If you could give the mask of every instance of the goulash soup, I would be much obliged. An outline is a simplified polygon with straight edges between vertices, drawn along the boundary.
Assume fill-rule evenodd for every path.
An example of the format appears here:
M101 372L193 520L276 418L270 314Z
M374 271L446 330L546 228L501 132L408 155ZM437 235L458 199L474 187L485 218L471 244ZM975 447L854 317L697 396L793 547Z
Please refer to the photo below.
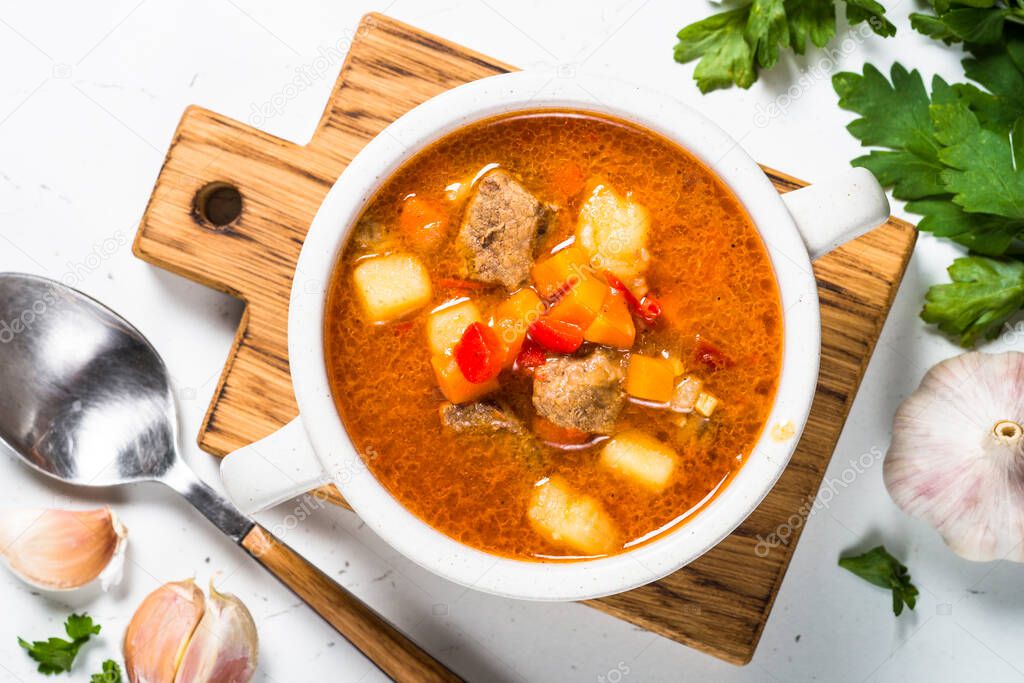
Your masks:
M360 216L335 269L328 297L325 337L327 368L337 408L354 444L374 476L411 512L452 539L496 555L534 561L570 560L621 553L683 522L708 503L750 455L766 421L778 384L783 329L778 288L765 247L744 209L724 183L690 153L657 134L617 119L569 111L541 110L491 118L456 131L414 156L382 185Z

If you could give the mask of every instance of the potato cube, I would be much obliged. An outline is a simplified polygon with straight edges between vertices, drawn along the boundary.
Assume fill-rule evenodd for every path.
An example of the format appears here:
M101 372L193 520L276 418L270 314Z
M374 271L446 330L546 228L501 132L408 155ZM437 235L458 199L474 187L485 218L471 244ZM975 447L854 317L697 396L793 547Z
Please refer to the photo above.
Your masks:
M431 312L427 319L426 330L429 346L432 354L440 356L450 355L453 348L460 339L469 325L474 322L481 322L482 318L479 310L475 303L468 299L460 299L444 304Z
M608 185L599 182L592 185L587 198L580 210L576 232L576 242L589 256L591 265L600 270L609 270L628 285L640 278L649 263L647 243L651 217L647 208L632 200L630 196L623 197Z
M447 400L453 403L463 403L475 400L498 389L500 385L497 376L478 384L470 382L463 374L454 358L447 356L432 356L431 361L440 390Z
M694 407L697 412L706 418L711 417L719 402L719 399L711 394L705 392L701 392L698 397Z
M619 534L614 523L597 500L574 491L564 479L556 476L543 482L533 490L528 516L535 530L555 544L568 546L584 555L597 555L609 553L620 547Z
M689 375L680 379L676 386L670 407L673 411L682 412L691 412L694 408L703 390L703 383L699 378Z
M665 488L669 482L677 461L676 453L668 446L654 438L637 430L627 430L615 436L603 447L599 461L600 465L654 492L659 492Z
M356 267L353 275L357 293L365 313L374 322L384 322L405 316L427 304L432 296L431 283L427 270L415 256L404 254L393 254L364 260Z
M667 403L673 398L674 390L674 366L668 359L657 357L650 357L634 353L630 355L625 384L626 392L633 397L661 403Z

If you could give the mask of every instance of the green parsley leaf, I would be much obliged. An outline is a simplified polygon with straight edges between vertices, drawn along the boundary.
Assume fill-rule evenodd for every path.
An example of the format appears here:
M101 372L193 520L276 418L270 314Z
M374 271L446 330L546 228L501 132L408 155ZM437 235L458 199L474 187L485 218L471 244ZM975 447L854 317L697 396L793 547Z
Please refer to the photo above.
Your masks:
M778 60L780 47L788 47L790 42L789 29L783 0L753 0L751 5L744 36L756 55L758 64L764 68L771 68Z
M865 20L876 34L885 37L890 37L896 34L896 27L885 18L885 8L879 3L874 0L847 0L846 7L846 14L849 25L857 25Z
M946 193L940 175L945 168L939 159L938 152L942 145L935 136L930 113L931 101L918 71L908 72L900 63L894 63L891 70L892 84L874 65L866 64L862 75L845 71L833 76L833 86L839 96L839 107L861 114L861 118L855 120L846 127L865 146L886 147L892 152L875 151L852 162L856 166L862 166L872 171L883 185L892 186L894 196L901 199L916 199ZM935 78L934 89L945 98L955 97L943 80Z
M862 115L847 127L865 145L878 148L851 163L870 169L883 185L892 186L894 197L911 200L905 208L923 216L918 229L955 241L980 255L958 260L949 270L954 282L930 288L921 317L970 347L984 336L995 336L1003 323L1023 306L1024 264L987 258L1022 253L1024 232L1024 41L1011 36L1000 42L986 45L967 45L972 56L964 61L966 73L987 91L972 83L950 84L935 77L929 95L919 74L894 63L889 80L869 64L863 74L839 73L832 79L842 107ZM932 0L932 6L941 7L944 0ZM972 0L993 3L999 0Z
M1010 137L982 127L976 115L964 104L932 105L931 115L937 139L947 146L939 152L939 158L948 168L941 173L941 179L948 191L954 194L953 201L969 212L996 214L1012 219L1024 219L1024 168L1016 169Z
M720 13L684 28L677 35L678 40L674 55L676 62L684 63L700 57L694 76L702 93L736 84L747 89L756 79L753 51L743 35L750 11L750 6Z
M819 47L824 47L836 32L836 0L751 0L745 5L718 13L684 28L678 32L674 55L676 61L682 63L700 59L693 76L702 92L737 85L746 89L756 80L758 68L770 68L778 62L782 49L790 48L800 55L804 53L808 41ZM846 0L847 19L851 25L867 21L876 34L891 37L897 28L885 18L885 7L875 0Z
M835 10L831 3L818 0L789 0L785 5L789 27L790 41L792 49L798 54L804 54L808 39L818 48L823 48L834 36L836 32Z
M906 567L885 550L884 546L879 546L859 556L840 558L839 566L851 572L870 583L883 588L891 589L894 614L898 616L902 613L904 604L914 610L918 591L911 582L911 578Z
M30 657L38 663L38 672L48 675L69 671L81 647L94 635L99 634L101 626L94 624L91 618L86 614L72 614L67 619L64 626L70 641L57 637L52 637L44 641L36 641L30 642L18 637L19 645L26 650Z
M78 640L82 639L87 640L92 635L98 635L101 630L100 626L94 624L92 618L85 614L72 614L67 619L65 623L65 629L68 636L74 640Z
M122 683L122 672L120 667L114 660L106 660L102 665L102 673L93 674L90 678L90 683Z
M948 44L958 40L947 25L939 18L935 16L921 13L912 13L910 16L911 27L917 31L936 40L940 40Z
M961 96L978 116L984 126L999 130L1007 130L1024 111L1024 39L1009 38L997 45L970 45L972 57L962 61L966 77L982 86L989 92L983 92L968 84L957 86Z
M1008 319L1024 306L1024 263L1017 261L1004 261L981 257L964 257L955 260L948 270L952 283L933 286L929 289L921 316L927 322L937 324L942 331L958 337L962 346L972 347L980 336L994 338Z
M999 257L1009 251L1024 230L1024 221L988 214L971 214L964 211L962 207L945 198L920 200L906 204L907 211L924 216L918 225L919 229L954 241L980 254Z
M910 15L912 27L919 32L947 43L961 42L979 44L997 43L1002 39L1006 22L1010 21L1019 22L1024 20L1024 12L1019 2L1013 3L1002 0L945 0L941 2L931 2L936 15L914 13Z

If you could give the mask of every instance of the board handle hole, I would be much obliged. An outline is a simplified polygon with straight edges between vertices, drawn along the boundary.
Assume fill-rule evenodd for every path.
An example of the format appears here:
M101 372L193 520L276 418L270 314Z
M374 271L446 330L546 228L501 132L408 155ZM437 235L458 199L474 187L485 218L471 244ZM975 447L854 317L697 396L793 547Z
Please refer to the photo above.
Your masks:
M194 212L201 220L218 229L225 228L236 220L241 215L243 201L241 193L237 187L229 183L221 181L214 181L203 186L196 194L193 201L194 207Z

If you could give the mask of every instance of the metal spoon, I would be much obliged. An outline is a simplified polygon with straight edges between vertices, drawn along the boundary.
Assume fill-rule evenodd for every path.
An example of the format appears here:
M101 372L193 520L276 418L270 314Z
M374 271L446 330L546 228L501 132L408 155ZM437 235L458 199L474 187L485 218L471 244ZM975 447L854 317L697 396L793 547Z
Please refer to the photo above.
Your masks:
M238 510L220 494L202 482L178 454L176 409L167 370L159 355L142 334L114 312L89 297L55 281L29 275L0 273L0 449L15 453L32 468L48 476L75 485L98 487L153 480L175 489L219 529L244 548L393 679L401 681L459 681L457 677L372 610Z

